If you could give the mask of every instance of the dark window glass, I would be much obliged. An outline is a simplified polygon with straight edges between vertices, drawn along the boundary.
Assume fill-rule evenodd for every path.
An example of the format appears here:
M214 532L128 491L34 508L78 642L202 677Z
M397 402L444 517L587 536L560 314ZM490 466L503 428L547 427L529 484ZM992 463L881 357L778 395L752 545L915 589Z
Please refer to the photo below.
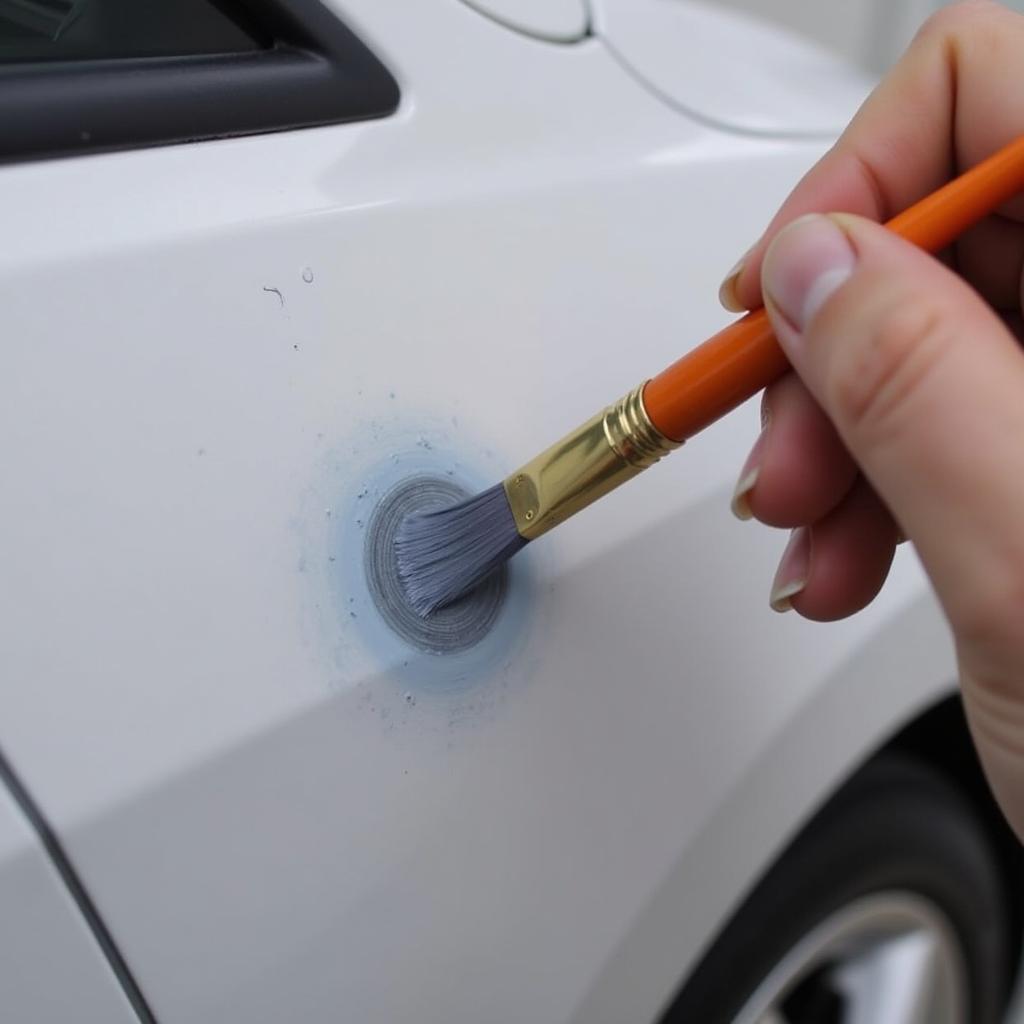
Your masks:
M229 4L213 0L0 0L0 60L1 64L124 58L171 57L193 55L247 52L262 49L266 43L250 24L243 28L243 22Z
M228 137L333 124L389 116L399 103L399 89L390 72L320 0L0 0L0 162Z

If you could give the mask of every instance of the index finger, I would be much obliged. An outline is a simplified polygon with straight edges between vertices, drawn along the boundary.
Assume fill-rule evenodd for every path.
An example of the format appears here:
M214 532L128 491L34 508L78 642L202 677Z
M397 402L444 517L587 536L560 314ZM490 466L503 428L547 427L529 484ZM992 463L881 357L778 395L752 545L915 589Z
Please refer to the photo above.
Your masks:
M941 10L926 22L900 61L875 89L837 142L797 185L744 260L740 271L723 285L723 302L738 311L762 305L760 273L763 254L775 234L789 222L808 212L848 212L883 222L1024 132L1024 17L987 0L969 0ZM1003 208L1002 214L1024 222L1024 199L1017 198Z

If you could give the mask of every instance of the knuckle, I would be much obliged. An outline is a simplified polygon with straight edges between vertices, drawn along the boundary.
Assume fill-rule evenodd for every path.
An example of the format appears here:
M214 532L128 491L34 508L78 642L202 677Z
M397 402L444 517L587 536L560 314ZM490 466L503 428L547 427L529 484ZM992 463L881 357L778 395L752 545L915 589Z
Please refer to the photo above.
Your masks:
M1024 773L1024 697L1018 676L1003 676L998 686L993 686L990 680L979 679L968 666L962 666L961 673L965 708L971 723L971 730L980 750L1012 767L1014 774ZM1024 823L1018 819L1015 825L1019 831Z
M1001 11L1000 6L991 0L958 0L958 2L946 5L934 12L924 21L914 37L916 41L929 41L936 38L944 39L963 36L979 27L979 16L986 16Z
M926 387L928 379L951 342L947 316L933 306L910 302L889 310L859 342L839 350L830 397L837 419L849 430L867 438L886 437L899 429L905 415L912 410L915 396Z
M1011 692L1024 700L1024 679L1021 674L1021 666L1024 661L1024 635L1020 629L1024 618L1024 556L1008 555L988 574L983 593L973 592L950 611L962 659L972 676L983 689L995 695Z

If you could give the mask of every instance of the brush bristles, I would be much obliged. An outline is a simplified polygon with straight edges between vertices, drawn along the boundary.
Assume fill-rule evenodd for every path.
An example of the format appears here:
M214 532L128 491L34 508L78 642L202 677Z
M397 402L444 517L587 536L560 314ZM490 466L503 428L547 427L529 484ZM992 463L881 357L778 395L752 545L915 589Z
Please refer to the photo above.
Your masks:
M518 533L503 485L499 484L451 507L408 515L399 526L395 541L399 576L411 605L424 617L466 593L525 546L528 542Z

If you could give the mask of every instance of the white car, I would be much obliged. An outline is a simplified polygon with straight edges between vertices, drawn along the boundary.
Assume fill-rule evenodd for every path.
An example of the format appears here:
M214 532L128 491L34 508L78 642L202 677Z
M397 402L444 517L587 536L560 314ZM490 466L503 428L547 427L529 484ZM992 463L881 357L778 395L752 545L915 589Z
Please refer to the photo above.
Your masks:
M0 0L0 291L4 342L0 392L0 1018L14 1022L465 1024L950 1024L998 1022L1019 959L1018 850L991 803L963 724L948 633L911 550L902 550L880 599L851 620L823 627L769 611L766 591L784 538L728 514L733 479L758 427L750 404L516 558L507 573L451 613L444 641L381 612L365 566L394 496L422 486L456 494L486 487L725 323L716 285L792 185L847 121L868 83L808 45L719 9L678 0L190 0L22 3Z

